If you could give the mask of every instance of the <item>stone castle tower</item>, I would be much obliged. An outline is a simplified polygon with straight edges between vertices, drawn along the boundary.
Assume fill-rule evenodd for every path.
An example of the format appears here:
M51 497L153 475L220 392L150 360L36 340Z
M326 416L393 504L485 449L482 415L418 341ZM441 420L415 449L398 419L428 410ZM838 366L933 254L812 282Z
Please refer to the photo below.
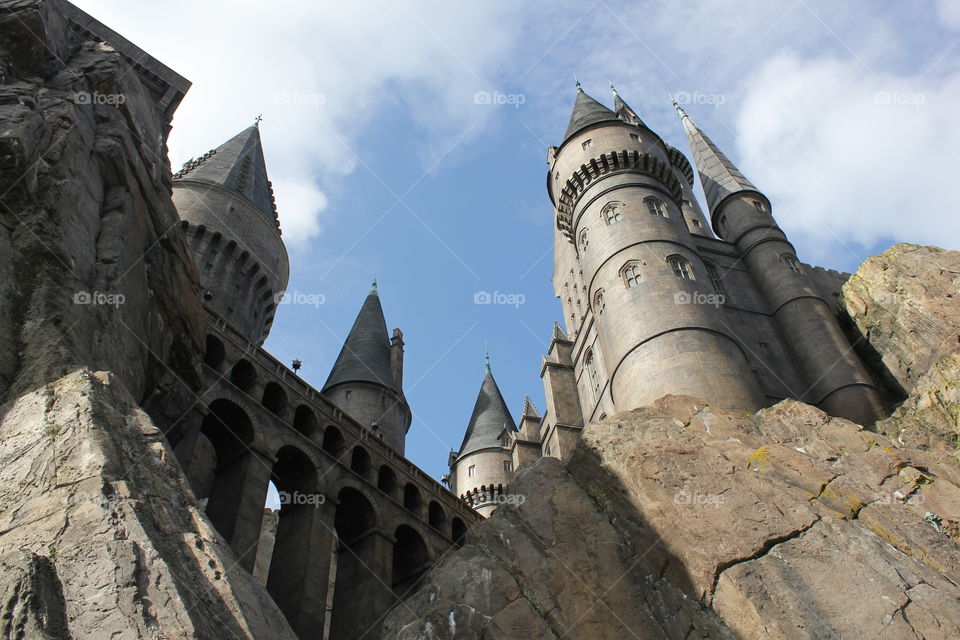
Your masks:
M556 324L541 369L547 404L544 416L524 416L527 427L505 432L498 457L510 452L511 465L485 465L484 486L500 488L524 460L540 455L564 458L570 453L584 424L652 402L666 394L689 394L728 409L752 411L792 397L858 423L870 424L883 412L881 397L834 316L835 296L848 275L804 264L774 218L770 200L752 184L676 104L707 199L708 222L694 194L694 171L682 152L666 144L613 89L614 110L588 96L578 85L573 111L561 143L548 149L547 191L555 210L553 287L562 305L566 331ZM464 449L451 457L454 492L471 502L476 487L463 481Z

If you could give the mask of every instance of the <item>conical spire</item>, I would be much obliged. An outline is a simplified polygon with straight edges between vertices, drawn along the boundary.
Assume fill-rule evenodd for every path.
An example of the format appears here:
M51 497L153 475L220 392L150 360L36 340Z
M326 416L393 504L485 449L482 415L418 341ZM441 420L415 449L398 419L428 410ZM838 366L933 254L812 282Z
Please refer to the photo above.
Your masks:
M592 124L605 121L614 121L618 119L617 114L584 93L578 81L576 99L566 132L564 136L564 141L568 139L578 131Z
M323 392L336 385L349 382L369 382L378 384L399 392L391 371L390 342L380 300L375 283L365 300L341 351L323 388Z
M487 367L477 400L458 454L458 457L480 449L499 446L500 435L504 430L516 432L517 428L489 367Z
M174 175L174 180L199 182L219 186L245 198L269 219L279 226L272 186L267 175L263 150L257 122L214 149L195 160L188 161L178 173Z
M537 409L529 395L526 395L524 399L524 403L522 411L522 417L535 417L539 419L540 415Z
M734 193L745 191L757 192L757 189L744 175L697 126L675 100L673 104L679 114L691 148L707 200L709 211L713 214L720 203Z
M614 109L618 117L624 121L633 124L639 124L645 126L641 119L636 113L621 97L612 83L610 87L614 100Z

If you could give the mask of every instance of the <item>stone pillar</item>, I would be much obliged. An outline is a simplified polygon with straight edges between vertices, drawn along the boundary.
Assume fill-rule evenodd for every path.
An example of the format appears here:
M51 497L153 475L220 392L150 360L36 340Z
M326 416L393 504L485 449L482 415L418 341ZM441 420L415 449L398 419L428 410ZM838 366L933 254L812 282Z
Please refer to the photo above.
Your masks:
M267 589L299 637L304 638L311 637L324 627L331 557L330 551L335 535L334 526L335 506L327 502L320 504L284 505L279 514L279 521L267 584Z
M256 552L262 526L263 510L274 461L256 451L244 449L243 453L222 465L217 470L207 508L208 515L218 530L229 542L241 566L252 574L255 564Z
M393 540L378 532L373 532L350 545L342 545L339 553L332 619L331 638L338 640L353 640L378 637L382 617L396 600L392 590L392 570Z

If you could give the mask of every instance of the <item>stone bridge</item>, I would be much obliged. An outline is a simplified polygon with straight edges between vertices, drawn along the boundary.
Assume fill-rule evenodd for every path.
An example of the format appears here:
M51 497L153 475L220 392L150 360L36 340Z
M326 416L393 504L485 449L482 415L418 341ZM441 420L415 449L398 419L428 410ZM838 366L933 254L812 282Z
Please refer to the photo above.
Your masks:
M382 615L413 588L422 574L455 544L459 543L469 526L481 519L469 506L342 411L217 314L208 309L208 333L203 371L205 393L171 434L177 456L215 527L228 540L243 568L267 576L266 587L301 638L376 638ZM281 493L281 505L272 554L258 554L269 482Z

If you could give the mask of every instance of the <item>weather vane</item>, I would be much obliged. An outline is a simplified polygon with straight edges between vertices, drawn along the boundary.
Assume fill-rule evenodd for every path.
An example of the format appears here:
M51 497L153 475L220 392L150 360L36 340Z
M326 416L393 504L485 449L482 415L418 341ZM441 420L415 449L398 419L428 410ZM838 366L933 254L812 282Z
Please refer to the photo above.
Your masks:
M255 126L259 127L259 124L262 120L263 119L262 114L258 114L255 118Z

